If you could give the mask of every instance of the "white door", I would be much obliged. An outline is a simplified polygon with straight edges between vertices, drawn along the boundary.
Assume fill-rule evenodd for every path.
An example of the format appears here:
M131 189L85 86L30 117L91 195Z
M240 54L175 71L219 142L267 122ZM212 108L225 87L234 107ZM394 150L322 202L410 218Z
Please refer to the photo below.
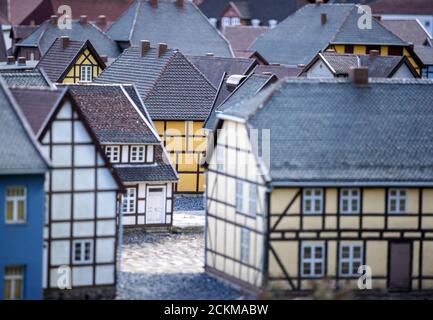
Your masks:
M147 191L146 208L146 224L165 224L165 188L161 187L148 187Z

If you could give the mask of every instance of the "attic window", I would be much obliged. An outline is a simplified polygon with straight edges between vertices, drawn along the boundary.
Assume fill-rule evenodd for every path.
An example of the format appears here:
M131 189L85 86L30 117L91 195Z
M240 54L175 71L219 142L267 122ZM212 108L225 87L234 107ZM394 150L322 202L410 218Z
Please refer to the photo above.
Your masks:
M91 82L92 80L92 66L88 65L82 65L80 69L80 81L85 82Z
M353 45L346 45L344 49L345 49L345 53L348 54L353 54L354 50L354 49Z

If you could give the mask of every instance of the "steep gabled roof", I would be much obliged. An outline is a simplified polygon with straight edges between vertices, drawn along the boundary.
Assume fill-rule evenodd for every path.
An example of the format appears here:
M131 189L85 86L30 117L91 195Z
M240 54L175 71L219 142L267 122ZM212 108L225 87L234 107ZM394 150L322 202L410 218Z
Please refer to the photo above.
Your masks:
M216 90L206 77L180 52L176 50L168 49L159 57L155 48L150 48L142 57L139 47L133 46L123 51L125 52L100 74L94 83L111 83L134 84L145 104L153 120L204 120L210 110Z
M33 134L29 125L18 107L16 102L3 80L0 79L0 170L0 174L44 174L48 169L48 162L44 157Z
M13 87L11 86L24 87L51 87L52 83L44 73L43 70L1 70L0 74L6 82L8 86Z
M41 24L38 28L27 37L23 39L16 44L16 47L38 47L42 55L44 55L56 40L58 38L65 36L69 36L71 40L78 40L83 41L90 40L92 44L100 55L105 55L111 58L116 58L120 53L120 49L116 43L93 23L88 22L83 24L76 20L72 21L72 29L61 29L50 20L47 20Z
M157 7L153 7L147 0L136 0L130 7L107 31L107 32L115 41L128 42L133 45L137 45L142 40L148 40L152 43L157 43L162 42L167 43L169 47L179 49L186 54L195 55L203 55L207 53L212 53L217 56L228 57L232 57L232 52L229 44L225 38L216 30L194 4L188 1L184 1L183 8L179 8L174 0L159 0Z
M246 74L250 72L254 67L257 63L255 59L241 58L227 58L211 56L187 56L188 59L195 67L201 71L212 84L214 87L218 87L219 83L224 72L230 75L237 74Z
M351 4L312 4L305 6L297 11L268 32L258 37L249 49L258 51L271 63L278 63L293 66L301 64L306 64L319 52L325 49L332 44L353 44L407 46L409 45L383 26L376 19L372 19L372 29L364 29L358 28L358 20L364 12L358 13L358 6ZM326 22L322 25L321 14L326 14Z
M268 31L270 29L267 27L254 27L239 25L237 26L225 26L223 32L224 36L226 37L230 44L236 56L237 51L246 51L258 37Z
M410 20L397 19L395 20L381 20L381 22L385 27L405 41L411 43L415 45L432 45L432 41L431 37L428 32L418 20L414 19Z
M232 116L246 122L249 128L270 130L270 140L267 146L270 151L268 169L274 185L375 185L433 185L433 147L430 142L433 138L433 131L431 125L433 118L433 106L433 81L419 80L372 79L368 85L358 86L346 80L318 80L286 79L250 100L244 102L242 106L228 111L219 117Z
M415 52L418 57L422 62L423 64L427 66L427 65L432 66L433 64L433 47L423 46L415 46L414 49Z
M62 44L62 39L58 38L41 58L37 68L42 68L46 73L52 82L61 82L69 69L86 49L90 51L92 55L102 68L105 68L105 64L100 57L89 40L84 41L82 40L68 40L68 45L64 48Z

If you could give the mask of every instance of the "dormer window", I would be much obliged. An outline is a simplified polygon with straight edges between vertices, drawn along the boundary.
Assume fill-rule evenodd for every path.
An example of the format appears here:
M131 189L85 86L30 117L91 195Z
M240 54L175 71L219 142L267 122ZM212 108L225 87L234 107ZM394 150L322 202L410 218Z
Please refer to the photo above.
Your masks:
M132 146L131 149L131 156L130 161L135 163L140 162L145 162L145 147L143 146Z
M105 149L106 155L108 159L111 163L118 163L120 160L120 147L118 146L106 146Z

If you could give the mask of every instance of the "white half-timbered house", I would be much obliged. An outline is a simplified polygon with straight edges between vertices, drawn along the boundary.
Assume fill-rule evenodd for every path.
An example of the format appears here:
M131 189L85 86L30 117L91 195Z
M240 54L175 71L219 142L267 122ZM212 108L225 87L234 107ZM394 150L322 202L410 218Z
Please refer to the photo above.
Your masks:
M83 114L66 88L61 90L43 89L15 88L12 92L40 142L43 152L52 162L52 171L47 174L45 187L46 197L46 208L44 229L43 274L43 285L46 298L76 298L81 299L114 298L116 291L118 228L122 227L117 222L117 196L123 189L122 183L106 157L95 135Z
M124 226L171 229L172 223L173 201L173 192L178 179L176 171L170 163L166 152L135 87L131 85L91 84L87 85L71 85L70 89L81 110L103 146L107 157L110 161L126 188L126 193L121 199L120 208Z

